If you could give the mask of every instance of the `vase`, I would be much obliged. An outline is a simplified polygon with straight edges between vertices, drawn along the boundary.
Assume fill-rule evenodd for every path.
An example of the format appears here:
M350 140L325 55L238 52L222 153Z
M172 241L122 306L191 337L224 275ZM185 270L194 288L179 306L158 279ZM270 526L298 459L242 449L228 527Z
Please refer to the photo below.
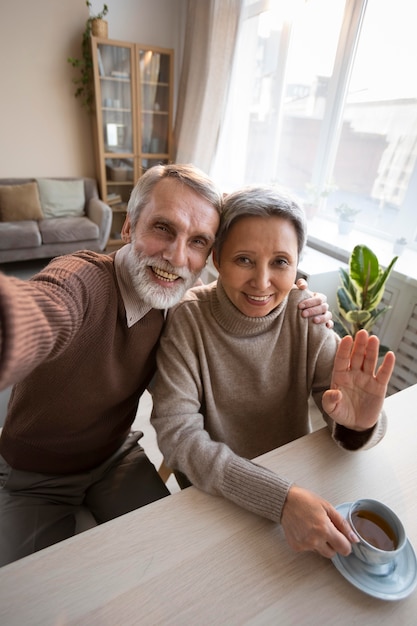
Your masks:
M400 243L398 242L394 242L393 247L393 253L395 256L399 256L403 253L405 249L407 244Z
M354 222L341 219L339 219L338 224L338 228L339 234L345 235L350 234L353 228L354 224Z
M307 219L311 220L318 214L319 210L319 206L315 204L304 204L304 209Z
M98 37L107 39L108 37L108 23L106 20L100 19L93 19L91 23L91 29L92 35Z

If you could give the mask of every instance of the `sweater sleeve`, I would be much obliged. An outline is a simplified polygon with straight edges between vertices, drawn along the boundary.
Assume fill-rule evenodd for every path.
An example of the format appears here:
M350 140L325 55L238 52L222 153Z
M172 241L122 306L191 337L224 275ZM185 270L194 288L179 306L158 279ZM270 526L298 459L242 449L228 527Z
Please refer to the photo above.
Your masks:
M185 474L193 485L213 495L225 497L246 509L276 522L280 521L283 506L291 483L286 479L234 453L226 444L212 439L204 426L204 418L201 412L202 396L201 381L199 375L200 367L192 331L187 319L182 321L181 306L171 315L159 347L157 372L153 393L154 408L151 420L157 434L159 447L168 466Z
M365 431L360 432L354 431L334 422L332 424L332 434L333 438L338 445L343 448L350 451L370 449L376 445L385 435L387 427L387 419L384 409L381 413L377 423L371 428Z
M0 274L0 389L3 389L22 380L38 365L48 357L59 353L66 346L78 329L82 321L84 307L88 305L88 294L79 281L70 278L69 271L54 272L45 270L33 280L25 281Z

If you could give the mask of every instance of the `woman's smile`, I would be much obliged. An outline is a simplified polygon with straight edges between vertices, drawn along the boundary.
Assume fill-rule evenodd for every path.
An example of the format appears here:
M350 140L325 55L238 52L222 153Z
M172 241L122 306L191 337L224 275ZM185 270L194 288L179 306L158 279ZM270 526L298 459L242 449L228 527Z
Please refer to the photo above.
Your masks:
M264 306L273 296L274 295L270 294L263 296L257 296L245 293L244 294L249 302L255 306Z

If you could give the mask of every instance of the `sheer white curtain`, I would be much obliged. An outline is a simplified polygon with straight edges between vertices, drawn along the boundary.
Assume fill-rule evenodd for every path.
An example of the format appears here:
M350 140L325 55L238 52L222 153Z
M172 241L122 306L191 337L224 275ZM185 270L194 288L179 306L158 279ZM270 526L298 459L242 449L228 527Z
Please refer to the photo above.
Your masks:
M209 172L215 152L224 111L240 17L244 0L188 0L187 21L184 48L184 52L174 132L175 153L175 161L179 163L192 163L205 171Z

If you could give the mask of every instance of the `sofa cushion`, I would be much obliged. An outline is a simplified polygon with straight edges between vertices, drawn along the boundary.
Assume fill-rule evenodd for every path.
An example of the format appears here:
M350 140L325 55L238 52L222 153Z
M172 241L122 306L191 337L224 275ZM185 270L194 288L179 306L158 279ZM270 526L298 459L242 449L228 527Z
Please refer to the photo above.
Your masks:
M84 215L85 201L84 183L82 179L78 180L59 180L42 178L38 178L37 181L39 188L40 200L43 213L45 218L80 216Z
M43 244L99 239L99 226L86 217L61 217L59 218L50 218L39 221L39 231L40 229Z
M26 220L28 221L6 222L0 222L0 250L7 250L28 248L39 247L42 243L37 221Z
M38 220L44 217L42 212L38 189L36 182L29 182L29 183L18 185L0 185L0 220L3 222L14 222L22 220Z

